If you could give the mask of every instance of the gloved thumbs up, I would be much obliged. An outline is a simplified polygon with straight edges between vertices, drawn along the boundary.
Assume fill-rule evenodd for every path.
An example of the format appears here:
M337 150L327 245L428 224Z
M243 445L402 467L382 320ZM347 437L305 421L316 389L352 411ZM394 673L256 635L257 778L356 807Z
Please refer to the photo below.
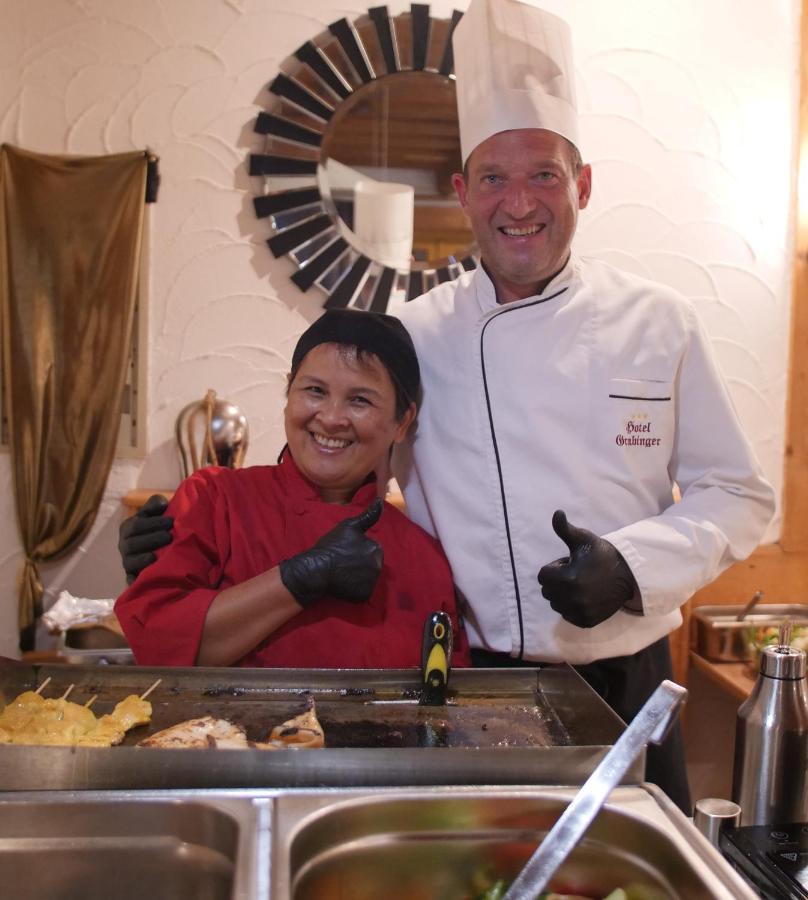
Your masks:
M281 580L303 608L326 595L355 602L365 602L370 598L383 566L382 546L364 533L380 519L383 507L381 499L377 498L359 515L346 519L320 538L312 548L280 563L279 567Z
M381 515L383 506L383 501L377 497L368 507L367 509L357 516L348 519L341 523L342 528L346 526L359 528L363 533L377 523Z
M569 549L569 556L558 559L542 567L537 575L544 597L550 601L551 608L572 624L584 628L592 627L606 620L631 600L638 588L630 569L619 551L609 542L590 531L570 524L561 509L553 514L552 523L553 530Z
M591 542L596 536L588 530L576 527L569 523L564 510L558 510L554 512L552 519L552 527L556 534L567 546L571 554L584 545Z

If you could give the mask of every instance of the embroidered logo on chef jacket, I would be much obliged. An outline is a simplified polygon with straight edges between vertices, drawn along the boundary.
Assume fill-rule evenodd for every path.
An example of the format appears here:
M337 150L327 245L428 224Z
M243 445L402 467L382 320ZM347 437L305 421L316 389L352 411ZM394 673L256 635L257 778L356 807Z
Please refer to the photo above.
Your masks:
M672 394L672 382L657 380L610 379L609 399L624 403L628 408L628 412L623 411L622 426L614 437L614 443L619 447L647 449L661 446L664 435L668 433Z
M618 446L654 447L660 445L661 439L653 434L653 423L650 417L644 413L636 412L625 423L624 431L616 435L615 442Z

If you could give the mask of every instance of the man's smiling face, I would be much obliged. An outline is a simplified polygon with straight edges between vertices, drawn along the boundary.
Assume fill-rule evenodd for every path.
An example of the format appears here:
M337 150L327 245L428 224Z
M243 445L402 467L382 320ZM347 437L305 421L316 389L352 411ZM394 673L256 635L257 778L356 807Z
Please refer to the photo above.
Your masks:
M483 262L495 286L499 302L522 299L540 292L546 284L566 263L577 223L578 211L587 205L591 189L591 171L589 166L576 166L574 147L559 134L541 129L518 129L495 134L475 148L468 159L465 176L453 175L453 184L479 245Z

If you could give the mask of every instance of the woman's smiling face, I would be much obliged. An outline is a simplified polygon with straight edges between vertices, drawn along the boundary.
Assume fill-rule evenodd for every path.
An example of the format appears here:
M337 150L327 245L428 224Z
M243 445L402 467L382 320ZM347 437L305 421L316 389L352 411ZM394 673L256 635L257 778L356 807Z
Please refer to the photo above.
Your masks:
M374 354L365 354L358 359L355 349L334 343L324 343L316 346L305 356L290 383L285 411L285 432L290 452L300 472L319 488L323 501L337 503L348 502L355 491L377 467L386 462L390 446L402 441L415 415L414 403L399 422L396 418L396 395L389 371Z

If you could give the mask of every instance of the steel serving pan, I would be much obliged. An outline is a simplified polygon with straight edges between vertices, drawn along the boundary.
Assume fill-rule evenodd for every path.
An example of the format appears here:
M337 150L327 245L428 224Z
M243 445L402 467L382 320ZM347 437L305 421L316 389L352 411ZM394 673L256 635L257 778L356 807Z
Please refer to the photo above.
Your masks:
M749 660L752 655L749 639L750 629L762 627L776 627L786 618L790 618L795 626L808 626L808 604L773 604L765 603L756 607L755 611L741 621L737 621L737 617L743 609L743 605L714 605L697 607L693 610L691 618L693 625L693 646L697 653L710 661L725 662L739 662Z

